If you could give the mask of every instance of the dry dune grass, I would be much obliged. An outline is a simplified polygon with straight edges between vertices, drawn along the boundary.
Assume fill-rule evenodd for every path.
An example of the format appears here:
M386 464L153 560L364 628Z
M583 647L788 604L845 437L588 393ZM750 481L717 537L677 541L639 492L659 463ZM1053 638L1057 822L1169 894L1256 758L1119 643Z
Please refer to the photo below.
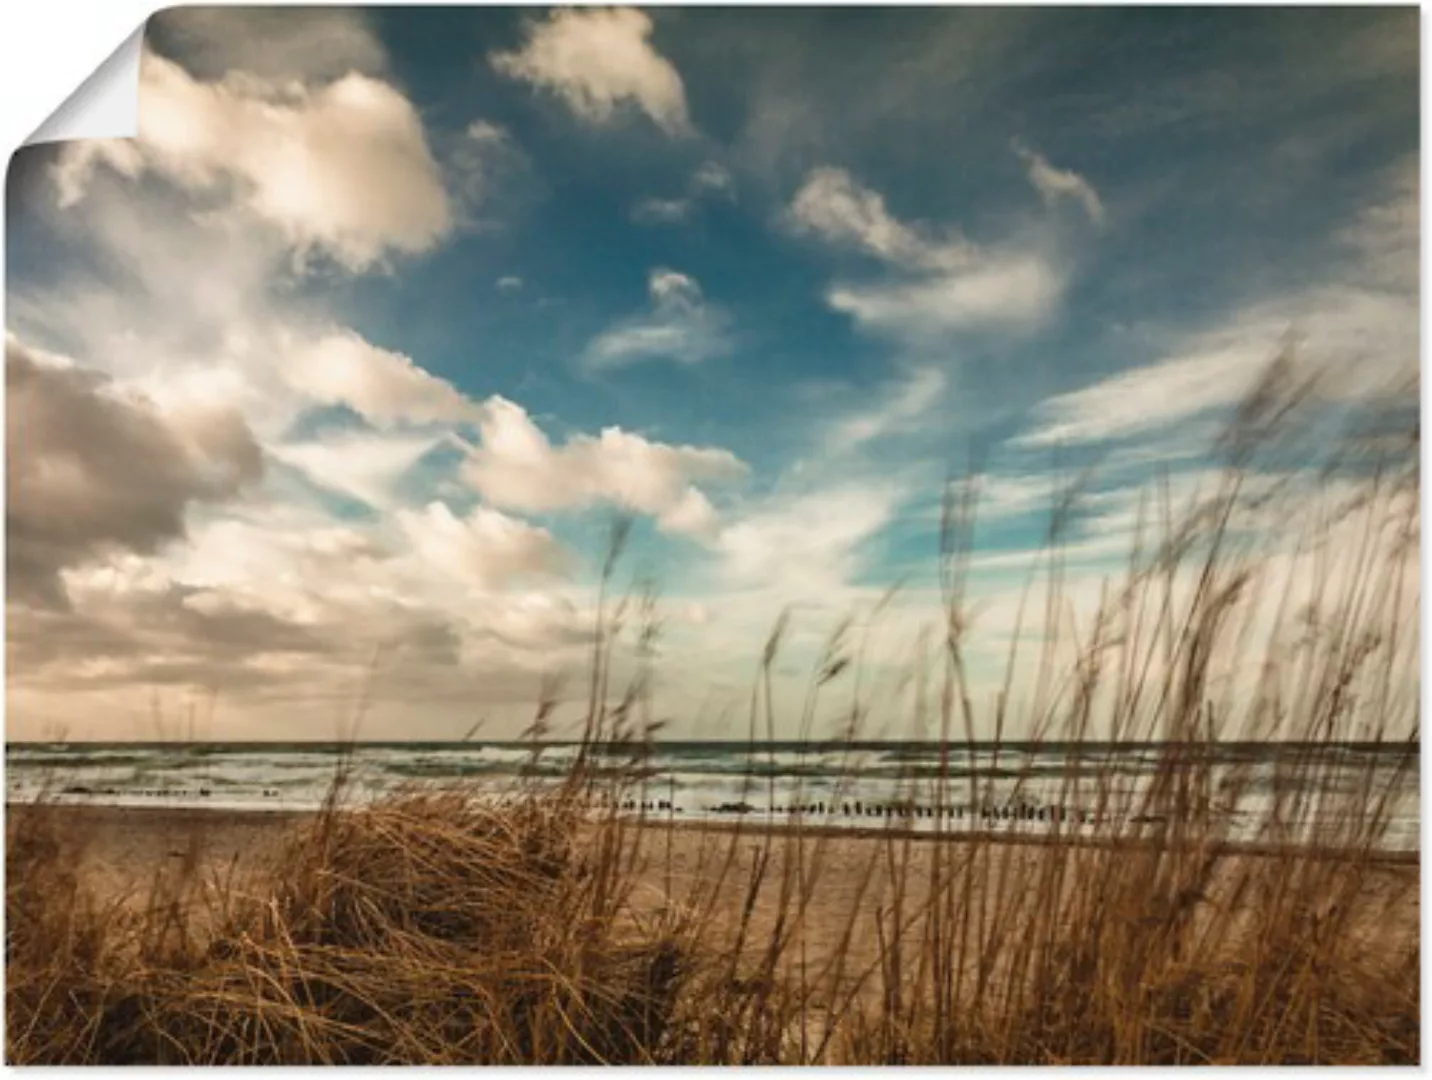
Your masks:
M1133 800L1120 796L1113 764L1076 781L1100 809L1097 843L1076 843L1055 824L1049 844L1012 844L978 832L918 838L894 830L860 846L797 819L785 830L734 829L675 844L673 832L615 811L640 776L596 775L582 759L559 788L524 790L498 804L465 790L405 792L364 808L329 807L293 831L272 866L240 877L213 874L192 851L136 905L96 899L63 851L46 807L13 808L7 828L7 1055L13 1063L1022 1063L1026 1064L1413 1063L1420 1061L1418 869L1379 852L1407 772L1417 769L1417 605L1406 603L1419 527L1414 433L1388 467L1357 463L1357 498L1335 517L1344 545L1317 574L1317 596L1288 609L1241 520L1274 513L1265 490L1250 498L1251 445L1289 422L1264 387L1226 444L1229 471L1217 491L1180 516L1163 507L1159 541L1141 547L1090 618L1066 635L1043 633L1024 704L1032 731L1076 743L1097 732L1166 745L1152 782ZM912 708L937 721L953 769L970 737L1006 731L1015 664L992 712L976 709L966 673L967 579L974 499L971 489L948 502L941 567L948 614L933 669L917 672ZM1282 763L1256 854L1237 851L1213 803L1252 778L1218 774L1202 746L1225 737L1304 740L1309 750ZM651 656L650 604L616 604L601 614L584 735L593 742L629 741L640 764L647 671L644 662L624 695L609 686L612 656L634 610L636 657ZM838 678L856 678L847 731L854 737L873 706L858 690L862 645L838 634L812 675L810 705ZM1366 767L1355 784L1335 787L1327 747L1354 738L1401 749L1396 769ZM778 631L765 648L752 691L751 733L775 730L770 680L783 643ZM1048 626L1060 626L1058 512L1050 534ZM960 796L949 776L911 780L913 793L938 807ZM1228 658L1258 658L1241 684L1220 678ZM551 703L541 703L533 734L543 736ZM822 899L838 879L842 904Z
M20 814L10 840L9 1049L13 1060L188 1064L595 1061L638 1060L663 1037L680 950L673 927L618 933L621 904L613 882L575 849L576 823L571 808L547 799L494 808L460 794L415 795L355 812L329 812L296 829L271 864L242 883L214 891L191 875L163 902L136 910L99 913L85 906L76 883L57 873L43 816Z
M551 794L497 807L463 792L407 794L362 810L329 812L295 828L270 867L228 885L181 873L142 907L98 906L62 867L45 813L13 813L8 845L7 1049L11 1062L96 1063L995 1063L1416 1062L1420 1054L1415 870L1376 862L1299 854L1206 856L1196 850L928 841L897 835L870 844L862 866L834 865L819 835L805 848L774 832L705 846L694 870L661 889L661 831L589 814ZM823 873L863 874L845 908L820 911ZM814 948L816 916L826 944Z

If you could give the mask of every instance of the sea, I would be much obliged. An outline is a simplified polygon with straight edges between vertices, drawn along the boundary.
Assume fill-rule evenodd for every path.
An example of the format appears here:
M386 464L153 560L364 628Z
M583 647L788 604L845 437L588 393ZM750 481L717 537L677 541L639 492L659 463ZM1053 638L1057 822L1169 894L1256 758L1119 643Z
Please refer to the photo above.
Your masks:
M1113 818L1124 828L1165 826L1167 810L1152 812L1143 800L1173 754L1188 769L1201 762L1199 795L1230 841L1314 841L1350 808L1377 807L1384 819L1377 846L1396 851L1420 851L1419 748L1386 744L1219 743L1177 747L1152 743L945 744L907 741L830 743L689 741L581 748L578 744L486 741L454 743L7 743L5 774L8 801L280 811L307 810L322 806L341 766L344 801L359 803L403 790L458 784L493 800L563 780L581 755L594 772L628 777L620 788L604 788L620 812L684 821L753 820L773 824L818 820L822 825L857 828L895 824L917 831L973 829L1029 833L1107 830Z

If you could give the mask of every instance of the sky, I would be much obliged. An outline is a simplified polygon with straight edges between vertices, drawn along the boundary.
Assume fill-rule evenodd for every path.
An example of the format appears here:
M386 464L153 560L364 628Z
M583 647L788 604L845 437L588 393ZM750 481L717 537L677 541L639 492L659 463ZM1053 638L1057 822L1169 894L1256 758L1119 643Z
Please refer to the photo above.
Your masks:
M608 596L650 589L661 617L653 706L669 737L743 737L752 677L771 629L789 613L778 680L791 703L844 618L883 628L866 659L889 675L938 619L940 509L944 480L977 462L984 475L969 586L984 611L972 672L981 694L998 684L1024 582L1068 476L1098 467L1066 538L1071 591L1089 599L1128 554L1141 493L1155 479L1184 492L1211 475L1210 438L1290 341L1298 364L1319 367L1327 407L1416 402L1419 356L1418 11L1358 9L173 9L151 19L141 65L139 138L23 148L7 179L7 734L9 738L451 738L518 734L545 687L580 703L613 522L631 523ZM775 727L794 734L799 709L787 708Z

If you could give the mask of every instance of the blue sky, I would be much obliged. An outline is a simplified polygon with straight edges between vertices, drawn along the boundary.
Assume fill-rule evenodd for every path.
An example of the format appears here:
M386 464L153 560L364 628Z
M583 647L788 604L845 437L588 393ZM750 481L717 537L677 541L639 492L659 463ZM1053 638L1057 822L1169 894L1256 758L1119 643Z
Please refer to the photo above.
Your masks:
M796 654L903 580L889 662L933 616L941 480L976 455L988 470L973 582L991 610L988 656L1008 648L1006 612L1042 535L1060 476L1102 464L1070 551L1090 589L1126 555L1137 492L1161 470L1180 491L1208 474L1207 439L1292 334L1302 363L1329 369L1323 405L1334 411L1404 392L1418 365L1418 13L1412 9L573 9L195 9L152 19L141 76L140 139L25 149L10 166L7 349L11 412L8 587L11 735L152 736L196 714L212 736L327 737L360 690L371 698L367 735L453 736L488 716L494 736L516 731L543 676L579 670L590 637L595 571L613 512L635 519L628 571L658 580L665 614L663 703L677 735L727 735L712 703L740 698L768 627L790 606Z

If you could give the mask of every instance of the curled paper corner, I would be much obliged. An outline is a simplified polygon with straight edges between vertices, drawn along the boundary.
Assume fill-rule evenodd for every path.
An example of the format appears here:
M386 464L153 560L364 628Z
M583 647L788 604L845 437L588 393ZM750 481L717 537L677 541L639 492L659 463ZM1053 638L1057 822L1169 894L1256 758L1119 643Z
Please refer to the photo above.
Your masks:
M24 145L102 138L134 138L137 133L139 66L145 30L141 23L25 141Z

